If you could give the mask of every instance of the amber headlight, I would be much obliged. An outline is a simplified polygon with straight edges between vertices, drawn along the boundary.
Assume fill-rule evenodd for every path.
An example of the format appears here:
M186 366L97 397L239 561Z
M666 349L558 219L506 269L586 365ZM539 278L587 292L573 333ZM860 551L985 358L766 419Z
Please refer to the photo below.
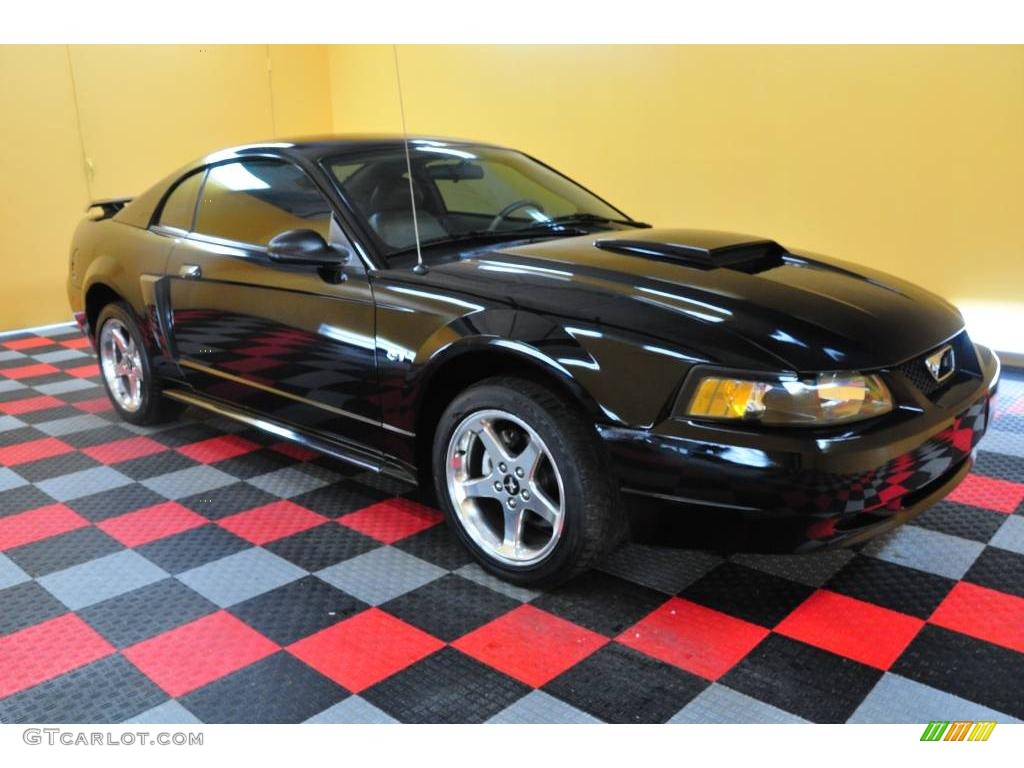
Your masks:
M810 379L780 377L772 380L759 380L720 375L704 375L699 379L682 415L693 417L756 422L768 425L791 426L818 426L839 424L866 419L890 412L893 407L891 393L878 375L842 372L822 374Z

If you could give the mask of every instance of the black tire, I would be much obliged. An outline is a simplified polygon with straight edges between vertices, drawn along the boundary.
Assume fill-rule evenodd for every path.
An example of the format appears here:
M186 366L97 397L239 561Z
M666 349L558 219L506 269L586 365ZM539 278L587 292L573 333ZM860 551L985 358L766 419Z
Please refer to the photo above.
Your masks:
M162 423L175 418L185 409L182 405L163 396L160 384L153 372L150 356L152 350L142 334L129 305L123 302L115 302L106 305L101 311L97 320L95 330L98 347L104 325L112 319L116 319L125 327L140 351L140 360L142 372L141 395L141 406L133 412L123 408L114 395L106 378L102 373L102 359L100 365L103 385L112 404L119 417L125 421L138 425L152 425Z
M620 540L625 530L624 519L618 491L593 423L576 403L544 386L531 380L513 377L494 377L466 389L451 402L441 417L434 436L432 458L435 492L450 526L475 559L489 572L507 581L520 585L551 587L588 569ZM516 416L531 426L544 442L561 475L565 506L562 533L554 549L539 562L525 566L511 566L497 560L475 542L460 523L447 485L446 458L449 442L459 424L474 412L498 408Z

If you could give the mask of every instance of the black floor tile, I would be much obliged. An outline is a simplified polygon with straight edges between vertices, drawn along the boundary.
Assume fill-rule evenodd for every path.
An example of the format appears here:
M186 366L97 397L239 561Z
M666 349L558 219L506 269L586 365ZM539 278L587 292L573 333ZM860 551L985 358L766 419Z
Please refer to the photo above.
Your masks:
M594 716L611 723L662 723L670 718L705 688L709 683L697 676L658 661L617 643L610 643L544 686L544 691Z
M183 697L180 701L190 711L205 723L300 723L347 697L349 693L343 688L317 672L286 652L282 651L254 663L207 685Z
M168 696L123 657L115 654L41 684L0 700L0 723L117 723L133 717L166 701Z
M472 562L473 558L457 540L447 525L435 525L425 530L396 542L392 545L410 554L447 570L454 571Z
M137 483L131 484L68 501L66 505L85 518L94 523L166 502L166 498Z
M238 482L215 489L188 496L178 500L180 504L212 520L219 520L231 515L276 501L279 497L261 490L245 482Z
M177 574L251 547L250 543L217 525L209 524L138 547L136 551L171 574Z
M55 503L52 498L32 485L24 485L0 492L0 519L29 510L35 509Z
M912 524L943 533L985 543L989 541L1005 520L1005 514L964 504L943 500L912 520Z
M8 550L5 554L28 574L34 578L75 566L124 549L120 543L97 528L82 528Z
M77 613L90 625L116 647L124 648L216 611L217 606L175 579L168 578L82 609Z
M873 557L857 556L839 571L825 586L832 591L923 619L927 619L956 584L954 580L915 569L905 567Z
M726 562L717 566L695 582L682 590L679 596L738 618L767 627L773 627L809 596L814 591L811 587L732 562Z
M482 723L528 693L530 688L451 648L446 647L390 677L361 693L363 698L402 722L411 723Z
M284 558L308 571L317 571L377 548L381 545L373 539L345 526L332 523L316 527L266 544L264 548Z
M380 606L384 610L440 639L451 642L519 606L520 602L454 574L449 574L426 585L398 597Z
M986 547L965 575L964 580L1020 597L1024 597L1024 555L995 547Z
M531 604L540 609L545 610L569 621L610 637L618 635L665 602L666 596L654 590L612 575L598 571L589 571L561 586L540 596Z
M43 622L68 612L66 607L35 581L29 581L0 590L0 637Z
M930 686L981 704L1019 719L1024 719L1024 696L1021 691L1024 678L1024 655L941 627L926 625L893 666L891 671Z
M773 634L769 636L722 678L720 683L811 721L821 723L843 723L854 712L882 675L881 671L792 639Z
M230 612L279 645L286 646L352 616L368 607L365 603L313 576L307 576L231 607Z

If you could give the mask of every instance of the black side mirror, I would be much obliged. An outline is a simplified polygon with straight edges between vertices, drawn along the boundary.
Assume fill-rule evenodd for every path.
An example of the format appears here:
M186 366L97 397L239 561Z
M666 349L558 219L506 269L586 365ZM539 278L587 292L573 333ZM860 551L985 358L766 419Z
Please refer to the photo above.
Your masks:
M310 229L294 229L285 231L277 235L269 242L267 252L270 258L279 263L290 264L311 265L325 267L339 267L347 263L350 257L348 251L342 248L330 246L318 232Z

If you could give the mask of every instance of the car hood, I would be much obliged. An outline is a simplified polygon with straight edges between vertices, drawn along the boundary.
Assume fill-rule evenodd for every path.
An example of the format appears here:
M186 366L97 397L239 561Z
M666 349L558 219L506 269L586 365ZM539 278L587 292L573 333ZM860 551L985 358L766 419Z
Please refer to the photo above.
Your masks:
M770 240L742 234L701 230L644 229L609 232L478 250L432 270L464 285L491 286L489 291L526 308L652 337L689 351L697 358L727 365L788 368L799 371L871 369L899 363L931 349L963 329L962 317L950 303L905 281L869 269L801 251L788 250Z

